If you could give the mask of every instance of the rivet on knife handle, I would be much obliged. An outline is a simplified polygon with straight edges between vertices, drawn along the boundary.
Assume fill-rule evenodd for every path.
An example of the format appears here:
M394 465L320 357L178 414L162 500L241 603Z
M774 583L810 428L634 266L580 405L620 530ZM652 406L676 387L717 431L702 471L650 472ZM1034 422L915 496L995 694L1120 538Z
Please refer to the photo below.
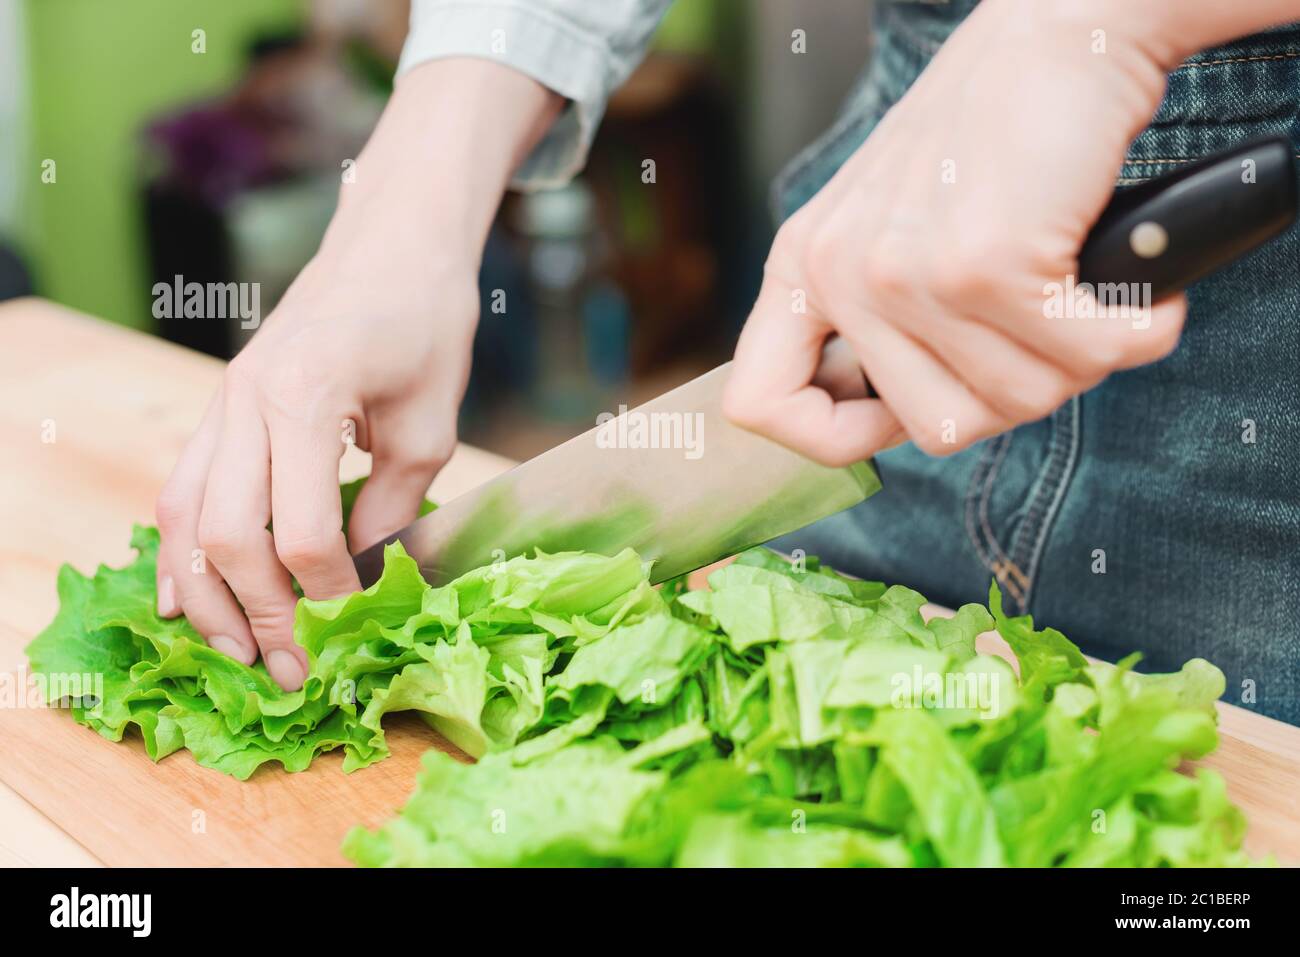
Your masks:
M1079 281L1095 288L1103 284L1149 284L1151 302L1158 301L1233 261L1285 230L1297 216L1297 192L1294 150L1288 139L1277 137L1255 141L1189 164L1174 172L1118 192L1094 226L1079 256Z

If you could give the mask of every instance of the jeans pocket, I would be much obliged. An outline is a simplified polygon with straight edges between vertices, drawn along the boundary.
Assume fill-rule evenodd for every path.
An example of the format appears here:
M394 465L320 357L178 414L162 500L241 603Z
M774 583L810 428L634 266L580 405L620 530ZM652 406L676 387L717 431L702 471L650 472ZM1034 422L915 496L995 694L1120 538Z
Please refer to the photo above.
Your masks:
M1023 426L988 440L968 483L963 506L966 534L981 563L996 578L1010 614L1028 613L1040 564L1056 519L1072 481L1080 455L1080 398L1075 396L1042 421Z

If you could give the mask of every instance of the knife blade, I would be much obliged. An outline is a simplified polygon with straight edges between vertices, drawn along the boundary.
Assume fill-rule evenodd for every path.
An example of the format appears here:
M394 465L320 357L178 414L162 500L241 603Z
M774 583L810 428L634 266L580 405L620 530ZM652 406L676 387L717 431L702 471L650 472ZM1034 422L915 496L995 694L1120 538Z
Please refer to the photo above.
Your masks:
M800 528L864 500L881 488L875 469L867 462L844 469L828 469L729 423L721 412L721 394L731 367L728 363L638 408L609 415L593 429L463 495L354 557L363 586L375 582L382 570L384 545L399 540L432 584L441 584L467 571L538 549L543 551L586 550L612 554L629 546L654 563L650 578L657 583ZM1099 299L1109 299L1107 286L1142 287L1139 300L1151 303L1222 267L1286 229L1297 216L1296 170L1289 140L1272 137L1249 142L1117 193L1090 232L1079 256L1080 281L1093 286ZM823 351L823 364L814 381L837 398L875 395L850 350L834 339Z
M825 468L773 442L731 424L722 413L721 397L731 366L729 362L641 406L601 416L596 427L458 497L354 558L363 586L373 583L382 571L384 544L399 540L432 584L442 584L468 571L538 549L545 552L588 550L610 555L629 547L653 563L650 580L658 583L799 528L864 500L880 488L879 478L868 462L845 468ZM825 354L822 375L837 364L854 363L847 349L830 345ZM845 376L841 369L840 381L856 379L863 394L861 373Z

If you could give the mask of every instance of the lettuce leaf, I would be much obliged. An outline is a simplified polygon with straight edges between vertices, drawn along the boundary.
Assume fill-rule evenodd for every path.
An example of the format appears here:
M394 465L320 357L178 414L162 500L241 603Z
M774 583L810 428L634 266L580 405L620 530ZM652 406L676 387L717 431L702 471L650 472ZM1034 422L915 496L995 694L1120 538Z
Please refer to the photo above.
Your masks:
M923 620L924 597L906 587L847 579L810 557L795 563L758 548L712 574L706 590L649 586L649 566L635 554L537 553L473 571L443 587L431 588L399 545L386 549L384 574L370 590L328 601L299 601L294 636L306 651L310 672L300 692L281 693L260 664L248 668L212 651L184 620L164 621L153 611L157 531L139 527L132 538L140 557L124 569L59 573L59 615L27 648L34 671L73 691L72 717L113 741L134 727L155 761L184 748L201 764L244 779L268 762L299 772L323 751L341 748L349 772L385 757L384 717L411 710L478 762L472 765L430 750L406 807L378 829L350 831L343 852L358 864L376 866L1210 866L1243 864L1244 821L1216 773L1178 774L1178 764L1216 746L1214 701L1225 688L1218 668L1197 658L1171 675L1137 675L1131 658L1114 665L1090 662L1063 634L1005 614L995 585L986 607L966 604L950 619ZM976 651L975 637L995 627L1011 646L1020 669ZM96 676L93 699L66 676Z
M381 718L392 711L413 710L470 756L509 746L532 729L546 730L543 675L562 652L656 612L656 634L686 633L693 656L660 673L666 699L705 653L711 636L668 615L663 600L647 584L645 564L630 550L612 558L583 554L538 555L475 571L439 589L430 588L399 544L387 548L382 578L367 590L328 601L299 600L295 617L295 640L307 651L308 675L301 690L286 694L271 679L260 661L250 668L211 649L184 619L166 620L157 616L154 577L159 541L157 529L137 527L132 539L139 557L123 569L101 568L89 579L66 565L59 574L60 611L26 649L33 670L55 688L67 686L67 676L94 675L100 697L73 703L72 717L113 741L121 740L129 727L137 727L150 757L157 761L185 747L198 763L246 780L264 763L277 762L287 771L304 771L318 753L342 747L347 772L364 767L388 755ZM640 694L647 677L631 662L620 690L626 696ZM623 637L623 628L613 642L652 651L665 645ZM584 655L602 654L594 645Z

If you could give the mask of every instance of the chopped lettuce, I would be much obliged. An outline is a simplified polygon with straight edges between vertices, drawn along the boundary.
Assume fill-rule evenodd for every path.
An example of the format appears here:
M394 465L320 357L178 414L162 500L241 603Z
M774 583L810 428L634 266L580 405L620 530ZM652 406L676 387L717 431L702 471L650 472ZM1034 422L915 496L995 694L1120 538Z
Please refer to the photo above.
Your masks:
M636 554L538 553L474 571L440 588L430 587L398 544L387 548L382 579L364 592L329 601L300 601L294 629L310 663L301 691L280 692L260 664L248 668L211 650L184 620L162 621L153 609L157 531L139 528L135 563L87 578L66 567L59 576L60 612L27 649L35 672L100 674L103 698L74 701L73 717L113 741L134 725L155 761L185 747L202 764L245 779L267 761L303 771L321 751L342 747L348 771L386 756L383 718L392 711L415 711L477 763L430 750L406 807L377 830L355 829L345 839L344 854L362 865L932 866L1206 866L1242 864L1243 819L1213 771L1185 777L1174 769L1216 747L1214 700L1223 692L1223 674L1199 659L1172 675L1140 675L1131 666L1092 663L1062 634L1004 614L996 586L988 606L966 605L950 619L923 620L923 597L910 589L848 579L808 558L796 565L758 548L711 575L708 590L649 586L647 565ZM1017 656L1019 676L1001 659L978 653L975 637L995 626Z

